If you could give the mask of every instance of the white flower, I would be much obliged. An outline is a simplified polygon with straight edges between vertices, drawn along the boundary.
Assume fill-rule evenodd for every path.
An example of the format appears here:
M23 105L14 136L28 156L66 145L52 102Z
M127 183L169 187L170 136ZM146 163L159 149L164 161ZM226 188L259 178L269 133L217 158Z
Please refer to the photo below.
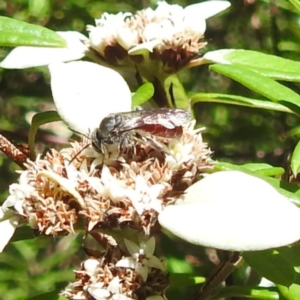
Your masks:
M89 39L78 32L57 32L67 41L67 47L63 48L31 47L17 47L1 62L0 67L7 68L24 68L47 65L59 62L64 62L79 59L86 56L101 64L105 61L114 65L125 65L136 69L136 59L127 57L130 55L143 55L144 59L138 61L150 68L148 63L149 53L157 50L156 60L161 61L168 66L167 71L177 71L193 60L198 53L206 44L203 40L204 33L206 29L206 19L230 7L230 1L208 1L190 5L184 8L178 5L172 5L160 0L156 9L147 8L134 14L127 12L114 15L105 13L95 21L96 26L88 25ZM165 51L173 51L176 58L176 51L186 52L181 59L183 61L173 61ZM152 67L156 72L158 68Z
M0 208L0 230L1 234L0 243L0 252L2 252L4 248L7 244L13 235L21 220L21 216L23 212L22 206L24 202L26 197L28 197L34 190L34 188L28 184L26 179L27 173L25 170L21 175L19 180L19 184L10 184L9 191L10 195L8 197L4 202Z
M141 215L144 210L148 210L153 209L158 212L160 212L162 208L162 200L158 199L158 197L164 190L165 186L161 184L154 184L149 186L146 181L144 177L137 175L135 182L135 190L127 190L126 195L131 201L138 214Z
M162 44L167 43L167 44L173 42L181 36L183 38L186 36L192 36L194 41L202 38L206 29L206 24L205 20L218 13L228 8L231 4L227 1L208 1L190 5L184 8L178 5L171 5L163 1L159 1L158 6L154 12L144 10L146 20L156 20L147 24L140 32L142 43L130 49L128 54L135 55L143 53L142 49L152 52L156 46L162 47Z
M185 194L173 205L167 206L159 216L159 221L162 226L179 237L191 243L208 247L226 250L241 251L263 250L288 245L300 239L300 210L268 183L261 179L238 171L224 171L212 174L197 182L187 189Z
M119 180L112 175L109 169L106 165L103 165L103 167L101 175L101 181L103 186L103 190L101 192L102 196L106 198L110 198L113 202L117 202L124 197L125 193L126 193L125 182L121 180Z
M118 267L130 268L135 269L136 272L140 274L145 282L147 281L147 278L150 271L150 268L154 268L159 269L165 273L166 269L162 262L157 257L153 255L155 250L155 238L151 237L147 242L138 245L126 239L124 241L127 249L131 255L130 257L126 257L118 261L116 265Z
M97 282L97 283L89 285L88 289L89 294L97 300L105 300L109 298L110 297L110 293L107 289L103 288L104 284L103 282Z
M110 299L115 300L134 300L133 298L125 297L127 296L121 294L120 288L120 286L121 288L119 276L118 278L117 276L112 279L107 288L103 288L104 284L103 282L99 282L91 285L88 287L88 291L92 297L93 296L96 300L106 300Z
M12 211L8 210L10 211L3 212L2 208L0 206L0 230L1 234L0 243L0 253L1 253L13 235L21 220L21 217L16 214Z

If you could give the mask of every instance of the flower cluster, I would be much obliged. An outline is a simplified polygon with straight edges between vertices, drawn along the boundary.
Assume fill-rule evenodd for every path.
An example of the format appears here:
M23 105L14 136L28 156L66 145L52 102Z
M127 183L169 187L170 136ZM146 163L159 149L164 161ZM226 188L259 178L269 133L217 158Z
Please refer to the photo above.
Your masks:
M101 253L97 258L93 257L86 260L81 264L81 269L75 271L77 281L69 285L61 294L69 299L89 299L93 296L93 299L117 299L121 300L142 299L154 299L152 298L163 300L165 290L168 285L168 276L163 262L153 255L155 247L155 240L152 236L146 243L139 245L125 239L125 247L124 251L120 246L109 247L105 253ZM123 257L125 253L131 255L128 257Z
M183 125L183 135L179 138L166 138L151 136L154 142L164 145L163 150L157 149L139 139L125 147L110 148L105 154L97 153L87 140L72 143L71 147L63 149L59 152L53 149L43 158L39 156L35 161L27 161L25 170L21 172L19 184L11 184L10 195L2 206L3 214L16 210L14 217L19 215L19 222L26 223L41 234L55 236L82 230L93 236L101 236L100 245L106 239L105 252L96 257L94 251L91 257L95 269L91 272L84 263L81 270L75 272L77 281L69 285L62 295L70 299L89 299L90 295L97 299L145 299L149 296L158 295L163 296L168 282L164 267L159 259L153 256L154 250L154 238L139 247L129 240L125 240L126 251L120 241L115 241L114 232L121 232L127 228L134 232L133 236L149 236L154 233L158 225L158 215L167 204L174 202L196 179L199 174L212 167L210 160L210 151L202 140L200 129L194 129L195 121L190 121Z
M104 13L101 18L96 20L96 26L88 26L90 47L96 51L97 56L113 65L124 65L128 66L142 63L149 72L155 60L168 73L174 73L187 65L193 60L198 58L199 52L206 44L204 40L204 34L206 27L205 19L227 8L231 4L226 1L212 1L191 5L184 8L178 5L170 5L163 1L159 1L155 10L149 8L139 11L134 14L128 12L115 14Z
M103 155L98 153L90 146L81 151L86 143L73 143L71 147L59 151L53 150L47 154L45 158L40 157L34 162L29 161L26 165L27 170L22 172L19 185L13 184L10 189L11 193L3 207L13 206L19 214L26 218L33 228L44 234L53 235L69 232L74 232L74 225L80 218L84 218L87 231L100 227L109 228L126 225L149 234L157 221L157 215L167 203L174 200L174 195L179 195L194 182L196 176L209 166L208 160L210 153L197 130L193 130L194 120L184 126L184 133L180 139L169 139L165 141L168 153L154 149L149 145L137 142L134 146L118 150L114 153Z

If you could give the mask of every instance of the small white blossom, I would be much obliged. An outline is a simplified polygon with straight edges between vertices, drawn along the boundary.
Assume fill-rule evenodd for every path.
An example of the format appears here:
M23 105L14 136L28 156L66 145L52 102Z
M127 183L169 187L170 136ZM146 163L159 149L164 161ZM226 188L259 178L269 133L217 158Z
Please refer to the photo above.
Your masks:
M159 195L164 191L165 186L161 184L154 184L149 186L146 181L144 177L137 175L135 182L135 190L127 190L126 195L131 201L138 214L141 215L144 210L149 210L153 209L159 213L162 209L162 200L158 199Z
M97 283L89 285L88 289L89 294L97 300L104 300L109 299L110 295L111 295L109 291L107 289L103 288L104 284L103 282L97 282Z
M125 185L124 187L125 182L122 181L115 178L111 173L109 169L106 165L103 165L103 167L101 175L101 181L103 185L103 189L102 194L105 197L109 198L113 201L116 202L123 198L126 192Z
M165 273L166 269L162 262L157 257L153 255L155 250L155 238L151 237L146 243L142 243L138 245L129 240L125 239L124 241L128 251L131 255L130 257L126 257L118 261L116 265L118 267L130 268L135 269L136 272L140 274L146 283L150 269L153 268L159 269Z
M2 251L9 241L13 235L15 231L21 220L21 215L23 215L23 209L22 207L25 200L34 190L32 186L27 183L27 179L26 177L28 172L24 171L21 175L19 180L19 184L11 184L9 188L9 192L10 194L4 202L0 208L0 230L1 234L0 245L0 253Z

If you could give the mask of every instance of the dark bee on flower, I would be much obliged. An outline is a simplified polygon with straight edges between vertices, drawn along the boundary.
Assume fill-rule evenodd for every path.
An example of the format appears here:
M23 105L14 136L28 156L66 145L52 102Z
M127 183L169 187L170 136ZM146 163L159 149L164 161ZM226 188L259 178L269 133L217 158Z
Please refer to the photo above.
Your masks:
M97 151L103 154L106 150L106 146L112 144L119 143L121 149L130 144L133 138L139 137L143 137L151 135L164 138L179 138L182 136L183 130L182 126L191 118L191 114L188 112L180 109L164 108L156 108L158 109L142 110L137 110L129 112L111 114L104 118L97 129L93 131L91 136L93 148ZM154 141L150 143L153 148L162 148ZM151 141L148 137L147 141Z

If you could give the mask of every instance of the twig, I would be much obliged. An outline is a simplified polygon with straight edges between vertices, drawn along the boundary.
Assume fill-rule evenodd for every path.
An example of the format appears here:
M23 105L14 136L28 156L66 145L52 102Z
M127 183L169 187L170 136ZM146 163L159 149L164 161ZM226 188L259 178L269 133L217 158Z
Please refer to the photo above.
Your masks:
M202 288L199 294L195 297L194 296L194 300L206 300L210 299L219 287L225 280L240 264L242 260L242 257L241 257L239 252L233 252L231 256L228 261L221 262L216 268L214 272L211 277L206 282L202 287Z
M29 157L25 154L20 150L13 144L7 139L2 135L0 133L0 151L2 151L6 156L10 158L18 165L23 169L24 169L24 164L27 160L28 158Z

